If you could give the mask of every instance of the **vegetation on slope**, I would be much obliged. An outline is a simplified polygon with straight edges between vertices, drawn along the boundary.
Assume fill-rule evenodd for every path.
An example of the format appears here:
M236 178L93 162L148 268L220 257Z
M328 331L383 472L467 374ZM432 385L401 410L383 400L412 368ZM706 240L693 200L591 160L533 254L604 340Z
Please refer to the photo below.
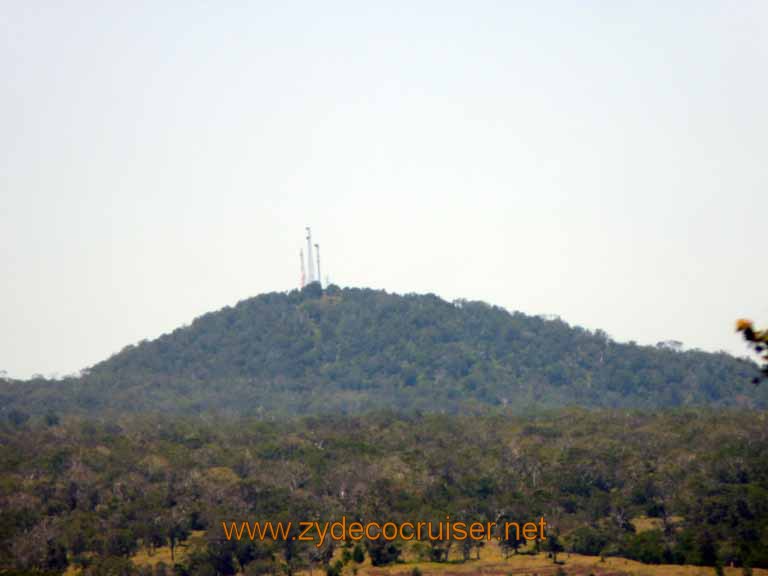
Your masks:
M433 295L397 295L365 289L320 288L315 283L301 291L265 294L200 317L191 324L155 340L131 346L88 371L83 377L56 381L7 382L0 385L0 398L7 412L13 408L22 412L118 410L188 413L215 411L252 415L356 413L372 409L455 411L487 406L509 406L516 410L564 406L653 408L704 405L761 408L768 405L768 391L750 384L756 370L755 364L726 355L613 342L606 334L499 308L480 302L447 302Z
M130 560L140 549L150 556L153 549L177 544L194 533L215 534L221 519L335 521L343 515L363 521L395 522L451 519L469 521L525 520L544 516L564 551L595 556L621 556L652 564L745 565L768 567L768 428L765 413L687 410L660 414L564 410L541 417L449 416L396 417L391 414L313 418L275 423L253 420L223 421L215 418L183 420L141 416L99 422L68 417L58 422L37 417L17 426L0 424L0 569L59 572L74 564L93 574L131 574ZM174 556L178 574L290 573L311 567L333 569L329 562L339 544L328 541L319 549L311 542L225 542L212 538L199 549ZM379 541L362 541L363 552L376 564L392 563L410 551L437 562L484 553L466 541L396 542L390 547ZM501 543L514 556L516 542ZM539 543L543 551L553 548L551 541Z

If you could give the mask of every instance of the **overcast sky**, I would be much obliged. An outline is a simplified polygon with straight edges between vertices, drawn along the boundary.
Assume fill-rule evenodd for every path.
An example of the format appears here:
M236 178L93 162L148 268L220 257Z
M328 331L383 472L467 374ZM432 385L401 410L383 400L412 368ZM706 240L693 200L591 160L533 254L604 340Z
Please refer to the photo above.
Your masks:
M74 373L144 338L154 338L202 314L261 293L297 288L305 225L311 225L321 247L323 272L336 284L480 300L532 314L557 314L570 323L604 331L621 341L681 340L689 347L747 353L732 327L742 314L768 324L768 272L764 263L768 220L768 1L402 2L47 2L4 0L0 4L0 365L12 377Z

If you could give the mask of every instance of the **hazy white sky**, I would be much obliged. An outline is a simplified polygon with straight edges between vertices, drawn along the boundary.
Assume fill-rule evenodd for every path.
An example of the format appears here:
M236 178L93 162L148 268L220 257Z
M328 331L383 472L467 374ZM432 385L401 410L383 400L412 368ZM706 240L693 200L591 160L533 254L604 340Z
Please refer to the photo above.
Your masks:
M528 313L558 313L565 321L643 343L677 338L690 347L747 352L733 331L733 321L742 314L768 323L768 273L763 263L768 221L768 1L421 2L5 2L0 3L0 364L12 377L71 372L98 362L126 345L167 332L201 314L260 293L296 288L305 226L311 224L322 251L323 269L336 284L481 300Z

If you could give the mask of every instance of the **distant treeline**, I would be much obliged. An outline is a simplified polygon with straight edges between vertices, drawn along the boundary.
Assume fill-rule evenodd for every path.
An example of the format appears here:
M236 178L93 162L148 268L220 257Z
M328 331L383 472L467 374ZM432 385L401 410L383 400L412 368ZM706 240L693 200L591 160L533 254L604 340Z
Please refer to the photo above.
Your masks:
M365 289L321 288L315 283L300 291L265 294L200 317L191 324L153 341L131 346L89 370L81 378L0 382L0 410L40 415L51 409L59 413L148 412L195 414L211 412L255 416L318 414L355 414L373 409L456 412L506 406L514 411L565 406L647 408L702 406L768 408L768 386L755 386L750 382L757 373L756 364L724 354L617 343L600 331L592 332L555 320L546 320L476 302L458 301L451 303L432 295L396 295Z
M364 522L434 520L499 521L546 517L552 538L542 545L592 555L620 555L649 563L726 564L768 566L768 425L765 412L688 410L662 413L563 410L538 417L428 415L407 417L386 413L357 417L313 417L276 423L261 420L181 419L141 416L99 421L52 415L0 422L0 570L60 573L73 564L93 575L136 573L129 559L137 550L179 545L195 530L211 532L221 518L284 520L335 520L344 515ZM303 542L208 542L177 559L177 575L289 573L309 567L335 570L329 563L338 544L328 540L321 549ZM407 546L419 546L424 559L468 558L482 552L472 542L386 543L365 540L347 551L346 558L367 556L377 565L397 561ZM503 542L511 555L521 542ZM641 516L647 526L638 530Z

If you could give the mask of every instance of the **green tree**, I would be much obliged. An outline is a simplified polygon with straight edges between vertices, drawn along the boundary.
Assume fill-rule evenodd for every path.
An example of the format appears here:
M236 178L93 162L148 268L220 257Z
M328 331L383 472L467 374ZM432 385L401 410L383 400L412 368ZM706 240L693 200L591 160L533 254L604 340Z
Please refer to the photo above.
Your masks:
M546 549L552 556L554 563L557 563L557 554L565 549L564 548L556 534L551 533L547 536L546 543Z
M359 564L364 562L365 558L365 553L364 548L359 542L355 544L352 555L352 559Z

